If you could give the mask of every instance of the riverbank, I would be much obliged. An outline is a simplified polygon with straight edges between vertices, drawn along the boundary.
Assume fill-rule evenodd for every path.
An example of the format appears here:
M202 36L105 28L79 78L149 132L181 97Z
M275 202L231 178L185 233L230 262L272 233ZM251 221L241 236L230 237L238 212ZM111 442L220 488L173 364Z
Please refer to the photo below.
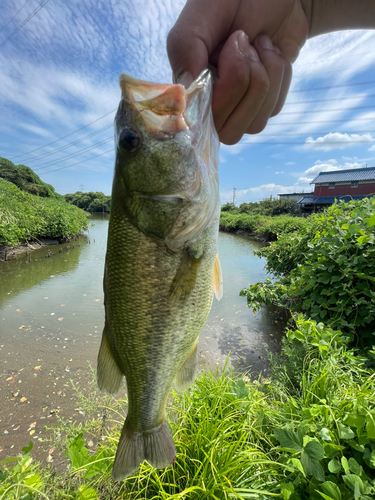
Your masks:
M17 254L34 249L47 244L56 244L55 242L68 241L73 235L77 235L88 228L88 214L82 210L67 203L63 198L44 197L33 195L21 190L14 184L0 178L0 239L1 255Z
M237 234L245 235L264 243L269 242L276 241L280 235L300 231L309 224L308 218L297 217L289 215L268 216L243 214L235 212L221 212L220 221L220 230Z
M3 261L4 262L12 259L16 259L25 255L30 258L32 252L40 249L44 247L53 247L64 243L69 243L76 240L78 235L77 235L62 239L56 238L43 238L23 243L19 245L14 246L4 245L0 245L0 262ZM53 248L51 248L48 252L46 256L49 257L54 254ZM74 249L74 242L72 246Z

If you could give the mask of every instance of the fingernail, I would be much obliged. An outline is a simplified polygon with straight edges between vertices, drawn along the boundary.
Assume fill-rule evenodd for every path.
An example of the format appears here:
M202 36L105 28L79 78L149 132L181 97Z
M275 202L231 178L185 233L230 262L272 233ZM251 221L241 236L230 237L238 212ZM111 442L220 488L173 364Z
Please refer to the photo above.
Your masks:
M260 44L262 48L272 50L274 50L274 47L272 42L268 36L264 35L259 39L259 44Z
M176 81L176 83L183 85L185 88L186 90L194 80L194 79L191 73L189 72L184 72Z
M249 40L248 37L245 32L241 32L238 36L237 39L239 50L251 60L258 63L259 59L255 49L249 44Z

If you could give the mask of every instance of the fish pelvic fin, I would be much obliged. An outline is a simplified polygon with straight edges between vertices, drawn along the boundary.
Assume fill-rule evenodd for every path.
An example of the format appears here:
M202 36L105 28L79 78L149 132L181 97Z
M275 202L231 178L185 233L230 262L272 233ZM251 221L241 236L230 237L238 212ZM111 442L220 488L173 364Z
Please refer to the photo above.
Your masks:
M170 428L166 419L162 424L155 428L140 432L132 430L126 420L123 428L118 445L112 473L112 478L116 481L121 481L130 475L139 468L140 464L145 460L154 467L160 469L165 468L174 462L176 455L176 450Z
M213 289L217 300L221 299L223 295L223 286L222 271L218 253L217 253L215 258L213 272Z
M97 381L99 389L110 394L115 394L119 389L122 383L123 375L118 366L113 356L108 338L107 330L105 326L103 331L101 345L99 351L97 365Z
M188 357L176 376L175 381L176 388L180 391L184 391L190 387L194 383L196 375L197 369L197 360L198 342L198 338L195 344Z
M203 254L197 258L184 252L181 263L177 271L171 286L170 291L171 296L177 300L186 301L189 297L195 285L200 262L203 257Z

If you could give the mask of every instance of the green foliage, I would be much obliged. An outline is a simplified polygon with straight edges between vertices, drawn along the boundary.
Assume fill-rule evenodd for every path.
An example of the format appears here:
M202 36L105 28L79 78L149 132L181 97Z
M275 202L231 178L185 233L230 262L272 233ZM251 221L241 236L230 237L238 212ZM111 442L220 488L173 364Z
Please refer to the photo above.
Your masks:
M62 196L55 192L55 190L52 185L44 183L36 173L30 168L24 165L15 165L10 160L0 157L0 177L16 185L21 190L34 195L42 197L46 197L62 199Z
M308 219L295 217L286 215L274 217L269 217L258 215L251 215L229 212L222 212L220 219L220 228L227 231L244 230L263 236L267 241L275 241L284 233L291 233L302 230L306 226L309 224Z
M86 444L82 429L71 426L65 452L71 466L68 474L54 477L46 470L41 472L29 460L24 468L22 478L5 463L0 476L0 495L7 490L4 500L19 498L34 500L39 498L85 500L111 499L116 500L167 500L242 499L267 500L273 498L292 500L369 500L375 496L375 395L373 389L375 373L366 363L366 359L347 347L349 340L345 335L313 320L307 320L301 315L296 321L296 326L288 330L279 366L273 364L274 374L272 380L250 380L249 376L239 377L225 370L220 374L203 373L189 392L181 394L175 392L168 411L177 451L176 462L164 470L156 470L145 462L127 481L112 483L110 475L127 403L126 399L94 401L92 394L87 399L86 409L93 407L95 416L101 406L106 409L109 428L105 429L101 420L92 420L85 426L97 435L98 447L93 453ZM294 394L289 393L286 381L290 380L292 363L298 365L298 371L294 372ZM28 489L25 483L31 475L36 482L35 491ZM66 424L62 422L62 430L66 430Z
M89 212L110 212L111 197L105 195L101 192L89 192L85 193L78 191L73 194L68 194L64 195L65 199L67 202L76 206Z
M258 202L242 203L239 207L240 213L253 214L253 215L257 214L265 216L268 216L284 214L292 212L292 207L296 206L296 200L293 199L275 198L271 195L270 197Z
M291 272L274 283L269 280L264 284L257 284L241 291L241 295L247 297L248 305L256 310L264 303L270 303L274 299L280 305L284 300L284 305L298 311L303 311L311 318L324 321L327 325L347 332L352 331L362 338L374 339L375 330L375 280L374 276L375 262L375 198L355 202L335 204L323 214L317 216L310 222L301 235L295 234L289 237L283 237L266 250L262 250L260 254L268 258L267 268L278 273L290 271Z
M238 212L238 209L234 203L231 203L229 202L221 206L221 211L224 212Z
M22 191L13 184L0 178L0 245L16 245L24 241L32 240L40 237L55 238L67 238L72 235L77 234L88 227L88 220L86 214L79 209L66 203L65 201L52 198L47 198L37 197Z

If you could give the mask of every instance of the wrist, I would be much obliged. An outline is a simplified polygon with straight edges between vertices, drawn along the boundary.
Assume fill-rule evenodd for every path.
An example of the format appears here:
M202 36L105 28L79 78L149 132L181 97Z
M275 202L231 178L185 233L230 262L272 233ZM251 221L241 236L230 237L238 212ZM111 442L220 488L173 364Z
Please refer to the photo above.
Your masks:
M308 38L335 31L350 29L375 29L375 15L374 0L300 0L301 4L309 23L309 33Z

